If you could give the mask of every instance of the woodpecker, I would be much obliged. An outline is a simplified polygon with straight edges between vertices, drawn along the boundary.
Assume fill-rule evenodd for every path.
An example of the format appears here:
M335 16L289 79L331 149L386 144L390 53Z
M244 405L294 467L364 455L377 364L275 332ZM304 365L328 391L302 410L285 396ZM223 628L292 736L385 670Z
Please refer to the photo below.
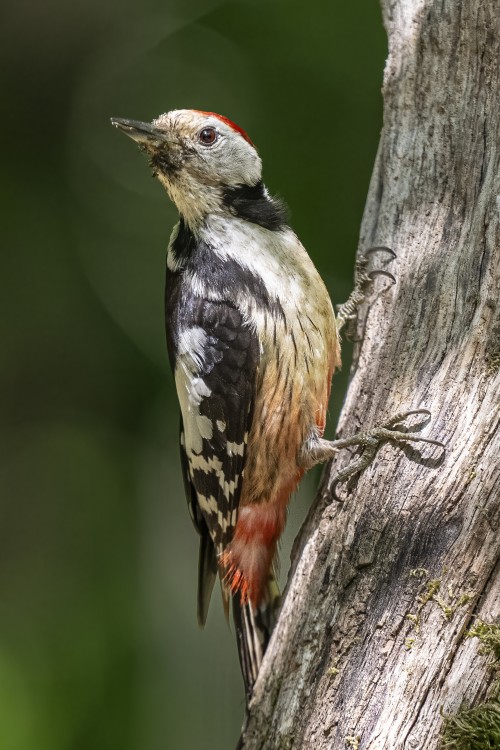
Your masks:
M243 129L222 115L198 110L173 110L148 123L117 118L110 122L136 141L149 159L152 170L179 211L179 219L168 244L165 305L168 354L175 381L181 412L180 442L181 460L189 510L200 539L198 594L198 622L204 626L214 582L219 575L226 612L232 599L239 654L247 695L251 693L273 625L278 594L274 565L278 542L284 528L289 499L306 470L350 445L364 446L369 461L382 440L430 440L394 430L395 425L414 411L401 414L380 428L344 440L328 441L323 439L332 375L341 362L338 328L329 294L312 261L288 222L284 204L270 195L262 181L262 163L255 146Z

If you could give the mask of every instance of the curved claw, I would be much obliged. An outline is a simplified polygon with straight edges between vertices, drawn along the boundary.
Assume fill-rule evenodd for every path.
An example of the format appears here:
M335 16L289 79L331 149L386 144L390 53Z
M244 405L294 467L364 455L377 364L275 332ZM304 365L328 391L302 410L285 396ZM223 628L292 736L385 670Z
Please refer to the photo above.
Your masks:
M422 414L429 417L433 416L432 415L429 409L423 408L418 408L420 409L409 410L398 414L393 417L384 424L389 425L394 425L407 419L409 416Z
M382 251L387 252L390 256L391 254L391 259L395 259L398 255L392 249L386 246L377 246L367 249L364 253L364 255L368 255L375 252Z
M419 441L438 446L444 451L446 451L446 444L440 441L432 439L426 438L420 438Z
M406 418L412 415L421 414L425 414L428 416L433 416L430 410L424 407L421 408L402 412L394 417L392 421L401 421Z
M432 414L430 410L426 408L420 408L418 409L410 410L401 413L392 418L390 421L386 422L386 425L390 425L389 429L393 428L397 423L403 421L410 416L415 415L424 415L430 418ZM439 446L442 450L446 451L446 445L440 441L433 439L413 435L408 437L409 440L428 443L434 445ZM417 424L406 428L410 431L421 429L422 424Z
M392 284L396 284L396 280L394 276L390 273L384 270L378 269L371 271L367 274L369 278L373 280L376 276L384 276L388 278L391 282Z
M398 441L418 442L422 442L438 446L444 450L446 450L446 446L440 441L416 435L409 433L402 433L398 431L393 431L388 429L385 438L389 440L394 439ZM392 436L388 433L394 432Z
M384 423L384 426L394 430L394 426L415 414L422 414L429 418L433 416L429 410L423 407L420 409L410 409L407 411L403 411L399 414L395 414L391 419Z

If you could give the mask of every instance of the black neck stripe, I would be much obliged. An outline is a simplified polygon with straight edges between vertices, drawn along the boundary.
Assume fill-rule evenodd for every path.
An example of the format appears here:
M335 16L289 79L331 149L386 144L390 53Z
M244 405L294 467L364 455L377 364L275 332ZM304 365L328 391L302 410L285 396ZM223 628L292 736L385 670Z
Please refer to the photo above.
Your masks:
M269 197L261 180L255 186L241 185L224 188L223 199L224 203L234 216L259 225L267 229L275 231L287 227L287 208L280 200Z

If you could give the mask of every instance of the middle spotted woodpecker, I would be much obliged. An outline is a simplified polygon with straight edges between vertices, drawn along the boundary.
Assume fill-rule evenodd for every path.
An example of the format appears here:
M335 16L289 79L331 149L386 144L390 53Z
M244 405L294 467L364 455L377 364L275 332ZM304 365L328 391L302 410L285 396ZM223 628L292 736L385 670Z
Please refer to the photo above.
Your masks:
M221 115L195 110L175 110L162 115L150 124L115 118L111 122L136 141L149 158L153 170L181 214L170 240L167 256L166 303L167 346L181 409L180 447L187 500L194 524L200 536L198 619L204 625L215 579L219 574L226 610L232 597L240 660L248 697L252 689L271 632L278 593L272 565L285 523L288 501L305 471L351 444L366 448L367 461L356 461L354 471L362 469L383 440L429 440L392 429L412 411L399 415L384 426L343 440L329 441L323 439L332 373L341 364L338 328L328 292L304 247L289 226L283 204L270 196L261 179L262 162L252 141L242 129Z

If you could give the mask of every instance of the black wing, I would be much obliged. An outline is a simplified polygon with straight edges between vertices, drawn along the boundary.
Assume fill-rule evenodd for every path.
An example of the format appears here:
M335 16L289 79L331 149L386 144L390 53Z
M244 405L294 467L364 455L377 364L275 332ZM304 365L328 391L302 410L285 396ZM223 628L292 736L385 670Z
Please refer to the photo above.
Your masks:
M181 450L188 503L194 524L201 536L198 603L199 623L204 623L216 572L216 558L230 542L236 522L242 484L248 436L252 418L256 377L260 353L257 335L244 320L240 311L232 303L198 299L179 300L170 321L169 348L176 347L172 359L182 415Z

